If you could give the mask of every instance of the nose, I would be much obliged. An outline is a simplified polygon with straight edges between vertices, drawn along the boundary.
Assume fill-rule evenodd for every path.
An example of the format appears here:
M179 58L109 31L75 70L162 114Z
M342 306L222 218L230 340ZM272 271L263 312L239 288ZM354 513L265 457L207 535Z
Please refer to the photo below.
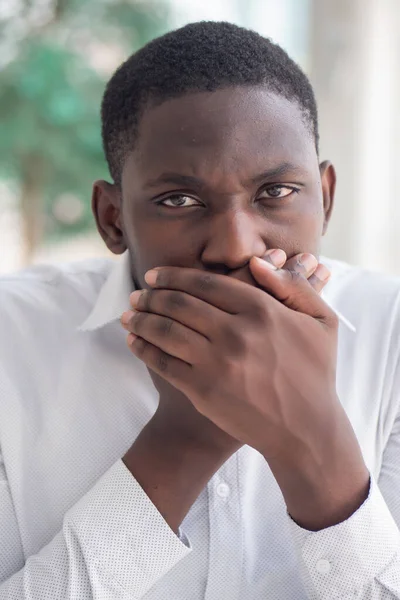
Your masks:
M241 210L230 210L213 216L208 225L208 232L207 241L202 254L202 262L207 269L224 273L239 269L247 265L252 256L264 257L267 247L261 234L260 225L256 216Z

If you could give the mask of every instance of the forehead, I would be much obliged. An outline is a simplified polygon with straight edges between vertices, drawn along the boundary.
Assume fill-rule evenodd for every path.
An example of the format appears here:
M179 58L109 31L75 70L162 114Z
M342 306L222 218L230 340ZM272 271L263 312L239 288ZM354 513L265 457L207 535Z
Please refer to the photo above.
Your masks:
M269 166L275 166L284 162L290 162L306 168L311 163L314 168L316 161L316 149L310 127L298 106L294 103L263 88L241 88L226 88L213 92L192 93L166 101L145 111L140 123L136 148L126 162L126 168L142 174L156 175L159 170L184 170L196 175L216 167L220 170L250 173Z

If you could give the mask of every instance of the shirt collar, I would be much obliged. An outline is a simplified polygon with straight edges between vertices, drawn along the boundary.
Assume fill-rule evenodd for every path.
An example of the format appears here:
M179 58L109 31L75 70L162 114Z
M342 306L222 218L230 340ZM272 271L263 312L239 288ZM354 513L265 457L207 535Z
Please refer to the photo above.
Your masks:
M130 259L129 252L127 249L120 259L115 260L111 270L106 280L101 289L94 306L89 315L79 327L79 331L92 331L100 328L120 318L123 312L129 309L129 297L134 289L130 268Z
M80 331L92 331L100 328L114 321L119 320L123 312L129 309L129 296L134 289L134 285L131 277L129 252L127 249L120 259L116 260L109 275L100 291L98 298L92 310L89 315L79 328ZM340 322L350 331L356 332L355 326L340 312L332 305L326 293L322 292L321 296L336 314ZM334 272L332 272L332 280L334 277Z

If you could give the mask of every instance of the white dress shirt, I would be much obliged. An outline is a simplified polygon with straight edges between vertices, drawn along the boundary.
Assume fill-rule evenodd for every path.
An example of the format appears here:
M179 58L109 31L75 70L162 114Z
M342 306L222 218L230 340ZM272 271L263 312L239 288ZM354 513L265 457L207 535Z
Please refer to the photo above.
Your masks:
M266 462L259 453L246 445L219 469L195 502L176 536L120 459L157 408L157 395L145 366L128 351L119 317L128 307L131 288L127 256L117 261L101 259L61 266L36 267L0 280L0 600L267 600L400 599L400 414L400 344L399 279L373 274L335 262L325 261L334 272L324 297L343 316L339 328L338 393L356 433L373 481L368 499L347 521L319 532L309 532L298 527L288 516L283 498Z

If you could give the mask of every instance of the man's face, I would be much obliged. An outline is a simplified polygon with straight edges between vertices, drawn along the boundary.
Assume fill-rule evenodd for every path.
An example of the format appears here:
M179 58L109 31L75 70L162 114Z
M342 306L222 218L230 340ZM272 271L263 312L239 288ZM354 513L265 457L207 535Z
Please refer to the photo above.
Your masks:
M334 185L334 172L330 165L319 166L314 142L305 119L297 105L263 89L241 87L202 93L195 93L167 101L156 107L146 110L141 120L136 148L128 157L123 169L121 185L122 201L116 212L124 246L130 249L133 276L139 287L145 287L144 274L150 268L163 265L190 267L231 275L246 271L248 262L252 256L262 257L269 248L282 248L289 257L302 252L309 252L318 256L321 236L325 230L330 211Z

